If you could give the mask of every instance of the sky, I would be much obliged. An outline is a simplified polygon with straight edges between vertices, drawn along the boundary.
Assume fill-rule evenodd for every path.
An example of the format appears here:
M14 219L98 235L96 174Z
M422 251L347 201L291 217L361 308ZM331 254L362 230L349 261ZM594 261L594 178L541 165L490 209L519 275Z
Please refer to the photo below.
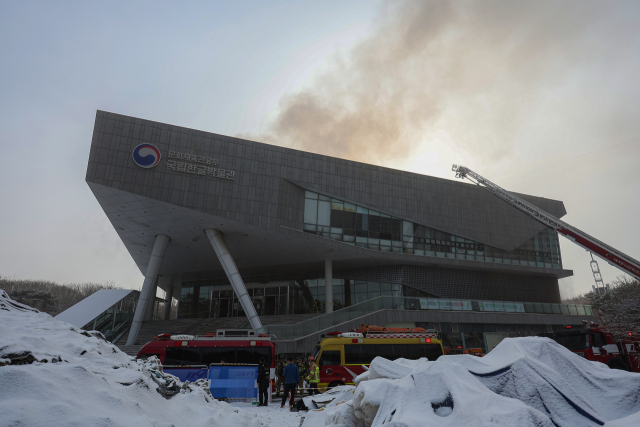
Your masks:
M640 3L625 1L357 1L95 2L0 2L0 202L0 276L62 282L110 282L126 288L139 288L144 279L84 181L96 109L455 180L451 164L463 164L508 190L564 201L568 214L562 219L633 257L640 258L640 181L637 164L640 159ZM589 291L593 283L588 252L561 238L564 268L575 271L573 277L560 280L563 298ZM605 283L622 273L600 262Z

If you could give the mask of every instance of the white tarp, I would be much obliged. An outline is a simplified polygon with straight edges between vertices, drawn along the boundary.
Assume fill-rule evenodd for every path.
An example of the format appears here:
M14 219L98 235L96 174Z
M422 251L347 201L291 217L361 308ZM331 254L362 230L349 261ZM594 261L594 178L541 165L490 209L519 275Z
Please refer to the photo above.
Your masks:
M132 290L126 289L103 289L98 291L56 316L55 319L64 322L69 323L74 326L81 328L100 314L118 302L132 292Z
M513 427L636 426L640 416L640 374L610 369L602 363L588 361L547 338L530 337L505 339L483 359L468 355L442 356L436 361L399 359L392 361L379 357L374 358L369 370L355 379L356 388L335 395L329 403L323 394L312 399L317 402L322 402L324 406L307 413L302 427L342 426L347 427L374 427L384 425L412 427L439 426L503 426Z

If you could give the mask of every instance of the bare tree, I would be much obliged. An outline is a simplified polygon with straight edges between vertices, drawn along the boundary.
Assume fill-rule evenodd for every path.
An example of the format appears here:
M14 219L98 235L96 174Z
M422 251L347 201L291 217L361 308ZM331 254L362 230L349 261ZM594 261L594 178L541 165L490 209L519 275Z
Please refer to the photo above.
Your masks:
M627 276L620 276L616 280L609 284L610 288L607 292L599 294L593 292L586 294L586 296L600 325L604 327L617 338L627 337L630 332L635 335L640 334L640 282Z

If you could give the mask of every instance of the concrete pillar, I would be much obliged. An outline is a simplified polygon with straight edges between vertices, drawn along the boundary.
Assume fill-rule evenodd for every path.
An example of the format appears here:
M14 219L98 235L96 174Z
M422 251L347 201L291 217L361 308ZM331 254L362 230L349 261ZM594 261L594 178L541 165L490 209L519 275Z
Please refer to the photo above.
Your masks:
M154 244L148 265L143 285L134 316L130 331L128 336L126 345L131 345L135 344L142 322L149 305L153 306L158 275L170 238L165 235L157 235Z
M211 229L203 230L209 239L220 262L224 270L253 329L257 329L263 327L257 314L253 304L247 292L246 287L238 271L234 261L230 254L223 235L219 230Z
M170 314L171 310L174 288L175 287L171 286L167 288L165 299L167 301L165 304L163 316L164 321L165 320L169 320L170 318Z
M152 288L150 293L150 297L148 301L144 316L143 321L149 321L153 319L153 313L155 309L156 305L156 299L157 292L158 280L157 278Z
M325 262L325 288L326 308L325 313L333 313L333 299L332 276L332 262L329 258Z

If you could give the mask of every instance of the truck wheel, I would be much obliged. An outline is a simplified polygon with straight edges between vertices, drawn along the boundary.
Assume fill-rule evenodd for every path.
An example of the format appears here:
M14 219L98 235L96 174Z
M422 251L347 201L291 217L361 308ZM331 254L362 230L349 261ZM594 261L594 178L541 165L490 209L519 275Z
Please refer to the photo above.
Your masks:
M331 389L331 388L345 385L343 382L339 381L335 381L331 383L330 383L328 387Z
M625 363L620 359L612 359L608 362L608 366L612 369L615 369L629 371L629 369Z

